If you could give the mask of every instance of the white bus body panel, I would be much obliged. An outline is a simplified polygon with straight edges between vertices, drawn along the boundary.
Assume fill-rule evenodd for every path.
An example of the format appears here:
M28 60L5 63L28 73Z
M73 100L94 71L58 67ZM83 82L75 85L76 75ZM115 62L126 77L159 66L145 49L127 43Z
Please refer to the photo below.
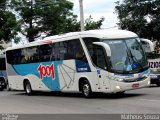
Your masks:
M26 79L30 81L32 89L34 90L47 91L79 91L79 80L82 78L86 78L89 82L91 86L93 92L101 92L110 93L124 91L132 89L136 89L132 87L135 84L139 84L138 88L145 87L149 85L150 78L149 77L149 72L143 74L147 76L145 80L130 83L120 82L115 80L117 76L120 78L124 78L129 77L124 75L122 76L117 75L95 67L91 61L89 56L88 53L87 49L82 41L83 36L84 37L93 37L101 39L113 39L130 38L134 38L138 37L135 33L127 31L121 30L116 31L106 30L93 30L89 31L69 33L68 33L64 35L60 35L48 37L41 41L32 42L32 43L17 47L8 48L7 51L11 50L18 49L40 45L46 44L50 44L62 41L77 39L80 39L83 48L91 71L89 72L77 72L75 62L75 60L64 60L56 63L56 61L51 61L44 63L35 63L37 64L37 68L35 68L35 71L38 70L38 66L45 64L46 65L54 65L55 73L55 78L51 80L50 76L43 76L43 80L38 73L34 74L30 73L25 75L21 75L16 71L15 70L12 65L8 64L7 63L7 67L9 86L13 89L20 90L24 90L24 80ZM132 78L137 78L138 74L133 74ZM27 67L27 63L26 66L22 70L27 71L26 67ZM44 81L44 79L50 79L48 82Z

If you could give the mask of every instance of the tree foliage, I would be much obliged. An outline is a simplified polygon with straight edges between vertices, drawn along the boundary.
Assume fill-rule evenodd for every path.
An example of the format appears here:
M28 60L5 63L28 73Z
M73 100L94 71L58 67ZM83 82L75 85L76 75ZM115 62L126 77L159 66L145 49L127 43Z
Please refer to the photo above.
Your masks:
M0 41L2 41L2 40L6 42L12 41L10 40L17 37L16 36L18 32L19 30L20 32L20 28L19 23L16 19L15 15L7 9L7 2L9 1L5 0L1 0L0 3Z
M116 2L116 6L115 8L118 15L119 23L117 24L121 27L119 28L126 29L132 31L136 33L141 37L146 38L153 40L155 40L160 41L160 4L160 0L123 0L123 2L119 2L119 1Z
M100 29L100 27L101 27L104 20L103 16L102 18L101 16L100 20L96 21L95 22L91 16L88 16L90 17L86 19L85 22L85 29L87 30L96 29Z
M13 9L17 12L21 21L22 27L21 31L23 35L25 35L28 39L30 43L40 36L41 33L45 33L47 36L65 33L68 32L79 31L80 29L80 23L77 19L77 15L74 15L72 10L73 8L73 3L70 2L66 0L20 0L11 0L12 8ZM89 29L93 29L100 28L101 24L102 26L103 19L101 19L98 21L94 22L90 17L86 23L86 28Z
M12 0L12 6L15 10L19 14L22 25L22 33L28 38L31 43L32 40L33 42L35 38L39 37L39 33L45 32L48 35L60 33L65 31L66 25L70 24L70 23L74 22L74 17L71 11L73 6L73 4L72 3L67 1L67 0L25 0Z

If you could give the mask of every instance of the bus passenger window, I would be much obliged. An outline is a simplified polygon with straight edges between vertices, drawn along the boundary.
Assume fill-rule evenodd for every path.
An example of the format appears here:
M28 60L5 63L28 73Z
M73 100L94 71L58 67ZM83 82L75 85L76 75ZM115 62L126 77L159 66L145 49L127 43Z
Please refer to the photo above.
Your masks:
M21 64L23 64L28 63L29 57L27 50L27 48L23 48L21 51Z
M93 44L93 42L100 42L100 39L96 38L83 38L85 44L88 50L90 46L91 47Z
M51 57L52 52L51 54L52 50L52 45L50 44L44 44L46 45L42 45L39 47L40 61L43 62L50 61Z
M78 60L80 60L87 63L87 59L85 55L84 51L81 44L79 40L76 40L76 46L77 50L76 48L74 52L75 52L75 58Z
M74 46L75 40L71 40L66 43L68 43L67 46L67 53L65 57L65 59L74 59L75 58L74 51Z
M15 56L15 61L16 63L14 64L21 64L21 49L14 50L15 53L14 53L16 57Z
M84 53L80 47L79 47L76 53L76 59L80 59L79 60L83 59Z
M51 61L55 61L55 48L53 43L52 46L50 58Z
M27 60L23 54L21 57L21 61L22 65L23 63L27 63Z
M0 70L6 70L5 58L0 58Z
M27 47L27 52L29 57L28 58L28 63L40 62L38 61L40 61L39 58L39 54L38 47L29 47L28 49Z
M59 43L55 43L54 46L55 60L64 60L64 57L66 53L66 49L65 44L64 42L57 42ZM52 52L52 54L53 54L53 53Z
M6 53L7 59L7 63L11 64L11 66L14 62L14 60L13 51L7 51Z
M89 51L91 56L92 62L98 67L106 70L107 68L107 62L106 61L104 49L102 47L95 45L93 45L93 48L88 49L91 51Z

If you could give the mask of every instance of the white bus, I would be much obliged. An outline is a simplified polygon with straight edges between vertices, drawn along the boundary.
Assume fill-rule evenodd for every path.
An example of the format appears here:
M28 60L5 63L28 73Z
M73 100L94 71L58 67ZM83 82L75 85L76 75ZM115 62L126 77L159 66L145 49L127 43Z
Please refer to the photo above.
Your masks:
M150 73L145 53L142 48L140 40L136 34L132 32L121 30L90 30L92 31L76 32L68 33L63 35L59 35L48 37L41 41L38 41L27 44L20 47L11 47L6 50L7 68L8 79L9 83L9 88L17 90L24 90L28 95L35 91L48 91L77 92L81 92L86 97L90 97L93 92L114 93L121 93L128 90L141 88L146 87L150 85L150 79L149 75Z
M151 84L157 84L155 85L160 86L160 54L159 54L155 52L156 51L152 52L148 49L149 47L147 46L150 46L146 43L143 43L143 41L150 41L150 40L142 38L141 37L143 47L144 47L146 54L147 54L148 62L150 68L151 74L150 72ZM155 45L154 46L155 48ZM153 49L154 51L154 48Z

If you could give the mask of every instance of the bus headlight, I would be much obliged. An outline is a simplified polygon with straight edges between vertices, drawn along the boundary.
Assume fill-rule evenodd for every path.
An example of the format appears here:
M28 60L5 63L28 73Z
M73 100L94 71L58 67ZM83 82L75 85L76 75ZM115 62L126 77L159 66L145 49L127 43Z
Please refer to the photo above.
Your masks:
M120 86L116 86L116 89L120 90L122 88Z
M148 84L149 86L151 84L149 79Z
M116 81L123 82L125 80L122 78L115 78Z

